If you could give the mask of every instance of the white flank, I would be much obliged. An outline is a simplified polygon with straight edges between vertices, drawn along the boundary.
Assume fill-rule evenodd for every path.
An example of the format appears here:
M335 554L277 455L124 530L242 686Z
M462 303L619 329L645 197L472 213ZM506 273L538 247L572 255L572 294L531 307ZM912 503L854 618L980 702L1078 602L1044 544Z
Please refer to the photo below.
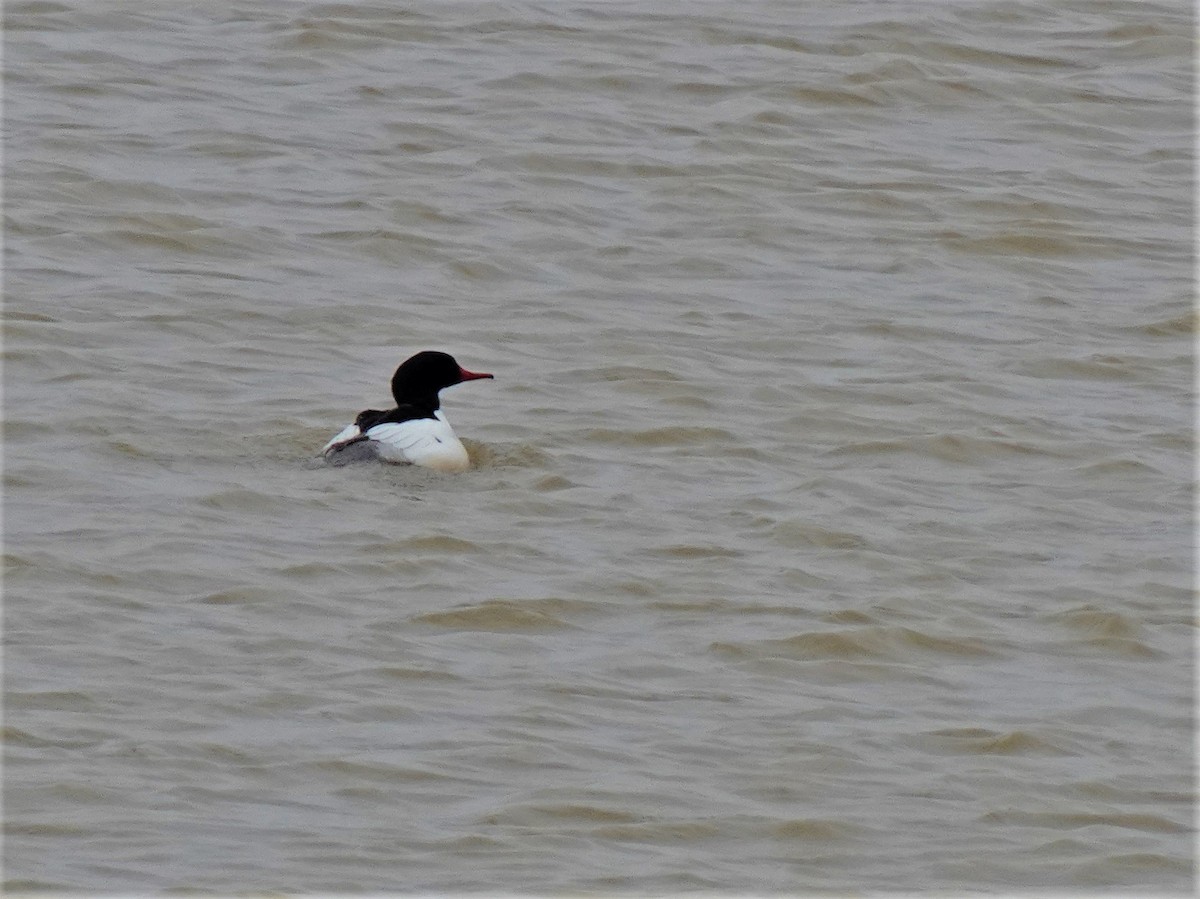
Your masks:
M469 468L469 458L465 448L454 433L449 423L440 410L434 413L437 419L422 418L399 423L383 423L368 429L365 436L376 446L380 460L402 464L414 464L449 473L459 473ZM356 425L350 425L331 440L323 449L323 453L338 443L356 437L361 433Z

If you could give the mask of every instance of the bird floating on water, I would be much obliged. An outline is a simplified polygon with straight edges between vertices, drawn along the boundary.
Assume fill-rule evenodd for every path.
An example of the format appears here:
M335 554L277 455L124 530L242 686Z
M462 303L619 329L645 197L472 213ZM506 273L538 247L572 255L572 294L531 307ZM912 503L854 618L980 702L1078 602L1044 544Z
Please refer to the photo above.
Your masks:
M469 466L469 456L440 409L439 390L468 381L493 378L493 374L467 371L449 354L437 351L422 351L402 362L392 377L391 388L396 405L390 410L367 409L359 413L354 423L346 427L324 446L322 454L327 462L336 465L372 459L401 464L414 464L449 473L464 472Z

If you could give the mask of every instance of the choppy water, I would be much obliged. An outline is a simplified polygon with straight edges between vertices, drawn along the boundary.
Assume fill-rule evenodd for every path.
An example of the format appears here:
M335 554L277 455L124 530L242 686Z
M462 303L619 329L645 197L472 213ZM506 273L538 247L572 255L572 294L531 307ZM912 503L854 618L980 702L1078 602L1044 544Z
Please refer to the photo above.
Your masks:
M604 892L1047 889L1189 892L1193 884L1192 269L1191 9L1146 2L416 4L34 2L6 3L4 864L7 889ZM459 478L395 467L319 468L312 456L357 410L383 402L393 366L427 347L498 376L442 395L475 465Z

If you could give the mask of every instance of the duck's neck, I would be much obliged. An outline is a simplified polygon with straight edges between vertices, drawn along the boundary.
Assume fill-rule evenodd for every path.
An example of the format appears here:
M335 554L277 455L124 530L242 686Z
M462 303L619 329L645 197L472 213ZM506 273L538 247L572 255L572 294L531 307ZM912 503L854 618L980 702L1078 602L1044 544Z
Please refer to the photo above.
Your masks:
M408 406L418 410L430 416L440 408L439 395L435 392L431 394L404 394L398 393L393 395L398 407Z

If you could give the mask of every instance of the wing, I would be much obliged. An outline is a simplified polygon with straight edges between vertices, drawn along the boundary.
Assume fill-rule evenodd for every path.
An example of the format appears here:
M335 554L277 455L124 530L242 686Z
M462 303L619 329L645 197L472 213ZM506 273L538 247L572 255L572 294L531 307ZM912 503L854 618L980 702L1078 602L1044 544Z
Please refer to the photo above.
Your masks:
M384 420L397 416L400 421L413 417L409 406L402 409L398 408L387 411L368 409L361 412L357 415L354 423L349 425L331 439L322 449L322 454L327 455L333 450L339 451L343 448L337 445L366 439L363 435L374 426Z
M362 432L356 424L351 424L336 435L322 448L321 453L326 454L336 445L351 440L360 436Z
M416 418L398 422L385 422L370 426L364 432L358 424L349 425L328 442L321 451L330 464L340 465L352 462L377 459L393 463L419 465L447 472L460 472L469 468L469 457L444 416L439 410L433 418ZM364 424L370 419L364 420L360 414L360 422Z
M379 446L367 438L356 425L350 425L328 442L321 452L326 462L331 465L340 466L358 462L371 461L379 459Z
M421 418L397 423L389 422L376 425L367 430L366 435L369 440L379 445L379 458L391 462L409 463L451 472L464 471L469 465L469 459L465 449L454 433L449 424L439 411L436 418Z

